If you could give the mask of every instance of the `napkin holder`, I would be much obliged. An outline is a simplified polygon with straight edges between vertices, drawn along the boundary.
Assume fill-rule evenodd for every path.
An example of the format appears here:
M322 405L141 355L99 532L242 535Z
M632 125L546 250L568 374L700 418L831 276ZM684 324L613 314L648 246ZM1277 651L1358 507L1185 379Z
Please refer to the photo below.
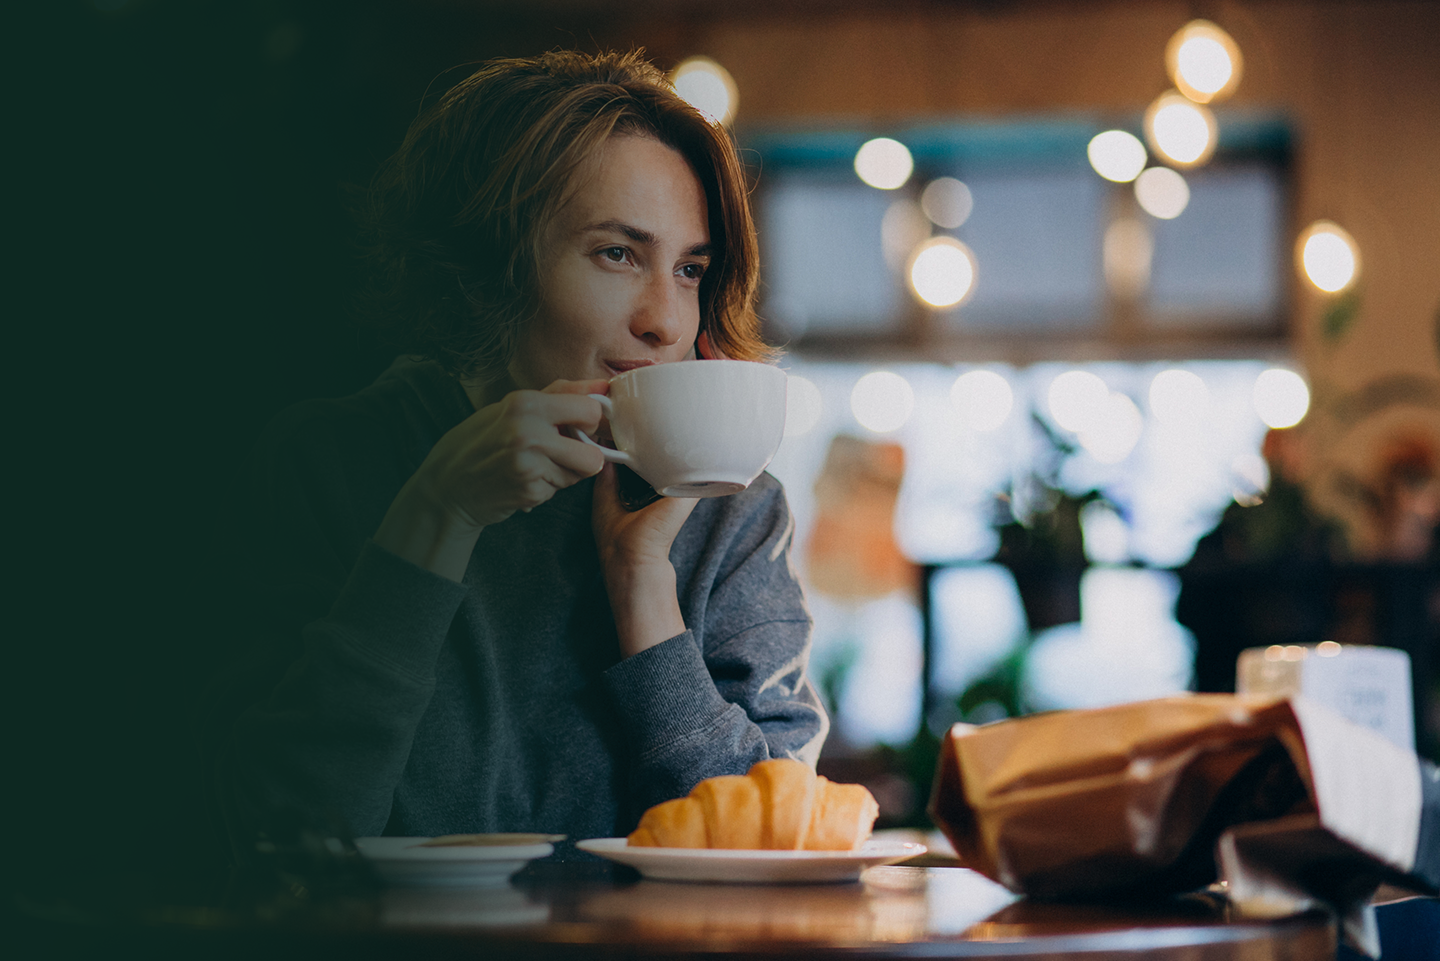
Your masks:
M1324 704L1350 721L1373 730L1410 752L1416 748L1410 658L1404 650L1366 645L1344 645L1331 641L1313 645L1275 645L1244 650L1237 659L1236 688L1237 693L1302 698Z

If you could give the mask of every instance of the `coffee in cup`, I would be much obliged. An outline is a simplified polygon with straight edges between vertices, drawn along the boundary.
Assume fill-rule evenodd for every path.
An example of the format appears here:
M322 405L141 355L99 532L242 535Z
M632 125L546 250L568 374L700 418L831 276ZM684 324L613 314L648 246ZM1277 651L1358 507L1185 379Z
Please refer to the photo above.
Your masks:
M760 475L773 457L784 434L787 376L782 370L763 363L729 360L689 360L636 368L611 379L609 396L591 395L603 405L617 450L605 447L581 433L580 438L600 448L607 460L628 466L662 495L677 497L714 497L742 491Z

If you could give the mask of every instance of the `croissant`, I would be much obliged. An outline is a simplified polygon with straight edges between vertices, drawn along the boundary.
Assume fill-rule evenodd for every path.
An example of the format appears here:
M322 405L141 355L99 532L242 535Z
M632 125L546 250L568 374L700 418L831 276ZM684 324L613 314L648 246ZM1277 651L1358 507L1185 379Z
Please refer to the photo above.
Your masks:
M627 840L630 846L790 850L851 850L859 848L869 836L879 810L875 799L863 785L834 783L812 771L805 763L790 759L772 759L756 763L747 774L712 777L697 784L688 796L651 806Z

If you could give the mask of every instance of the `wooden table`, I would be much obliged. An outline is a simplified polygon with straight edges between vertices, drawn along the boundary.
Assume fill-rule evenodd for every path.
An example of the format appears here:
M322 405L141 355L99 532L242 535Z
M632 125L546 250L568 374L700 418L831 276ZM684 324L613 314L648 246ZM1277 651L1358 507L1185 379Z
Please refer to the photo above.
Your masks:
M422 942L467 945L482 958L757 958L761 957L896 958L1135 958L1195 961L1294 961L1335 958L1336 942L1332 923L1318 913L1271 922L1232 921L1219 899L1195 896L1141 906L1039 904L1021 900L976 873L957 867L872 867L857 884L777 886L699 884L634 880L631 874L563 864L535 864L507 888L466 891L391 889L382 894L378 924L390 936L408 932Z
M964 958L1184 961L1332 961L1336 953L1334 925L1320 913L1267 922L1233 920L1218 897L1190 896L1144 905L1063 905L1021 901L980 875L962 868L907 865L871 868L858 883L779 886L700 884L640 880L631 870L599 862L535 862L506 886L484 889L392 888L331 897L255 902L225 909L156 907L137 913L78 912L70 906L30 906L1 919L7 943L34 944L45 958L144 957L149 961L175 959L303 961L335 957L348 961L446 959L569 961L677 958L740 961L763 958L827 959Z

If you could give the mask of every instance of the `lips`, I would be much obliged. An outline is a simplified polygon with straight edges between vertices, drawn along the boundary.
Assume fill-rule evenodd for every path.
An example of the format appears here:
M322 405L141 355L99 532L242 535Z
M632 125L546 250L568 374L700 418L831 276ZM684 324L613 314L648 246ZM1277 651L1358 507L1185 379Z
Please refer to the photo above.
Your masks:
M642 367L653 365L656 361L643 359L641 360L608 360L604 362L606 367L608 367L614 374L618 374Z

